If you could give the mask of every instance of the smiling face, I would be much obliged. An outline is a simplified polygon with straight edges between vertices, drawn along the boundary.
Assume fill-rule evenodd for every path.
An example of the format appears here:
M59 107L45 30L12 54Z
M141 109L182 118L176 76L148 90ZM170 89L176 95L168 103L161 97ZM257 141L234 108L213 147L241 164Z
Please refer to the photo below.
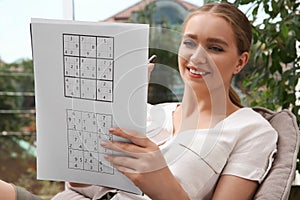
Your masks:
M231 26L224 18L208 13L201 13L191 17L186 24L183 32L183 36L179 50L179 55L178 60L180 73L184 81L192 87L195 92L204 90L210 90L216 87L225 87L226 92L229 88L232 76L240 71L248 61L248 53L245 52L239 55L237 47L237 43Z

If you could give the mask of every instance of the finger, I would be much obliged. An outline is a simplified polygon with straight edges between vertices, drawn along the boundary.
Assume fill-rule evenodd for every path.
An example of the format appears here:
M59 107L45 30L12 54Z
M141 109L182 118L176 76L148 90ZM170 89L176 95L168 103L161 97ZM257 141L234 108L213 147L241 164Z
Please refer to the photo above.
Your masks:
M116 166L118 165L114 166L115 168L129 178L130 178L130 175L138 173L134 170L129 168L127 168L123 166Z
M130 140L133 143L139 146L144 147L149 147L154 146L152 142L145 136L147 135L145 135L133 130L117 128L113 128L109 129L110 133L119 137Z
M123 172L129 173L147 173L151 172L156 171L165 167L166 167L165 163L164 165L160 164L159 166L157 165L153 165L153 163L142 162L144 161L142 160L130 157L123 156L119 156L105 155L104 158L113 165L113 167L117 168L119 170L121 166L124 170L120 170Z
M151 163L143 162L142 160L136 159L132 159L130 160L122 161L118 160L118 161L115 160L112 164L115 168L119 168L117 169L123 172L121 173L130 173L141 174L150 173L156 171L161 170L167 167L167 165L164 161L164 163L159 163L159 165ZM128 170L126 171L120 169L120 167L121 167ZM118 165L117 162L120 162ZM130 171L130 172L128 171L129 169Z
M135 167L133 167L137 165L135 163L137 162L135 158L124 156L118 156L108 155L104 155L104 158L109 162L115 167L117 168L121 166L122 167L129 169L133 171L135 171Z
M100 144L102 147L108 149L119 152L124 153L132 157L136 157L137 158L141 156L141 154L147 153L146 149L142 147L138 146L137 145L125 142L111 141L101 141Z
M152 172L163 168L167 166L167 164L163 156L160 152L149 152L147 153L128 153L133 156L131 156L109 155L105 155L105 159L106 159L114 165L119 166L123 166L130 169L135 170L136 173L143 173Z
M148 66L148 83L150 80L151 74L154 68L154 64L153 63L149 63Z

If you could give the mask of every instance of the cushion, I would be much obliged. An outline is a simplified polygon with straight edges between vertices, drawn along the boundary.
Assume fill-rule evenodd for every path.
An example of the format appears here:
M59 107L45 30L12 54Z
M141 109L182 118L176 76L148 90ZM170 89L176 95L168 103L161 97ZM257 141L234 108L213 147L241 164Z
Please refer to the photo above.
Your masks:
M259 113L270 122L273 127L278 133L278 150L271 169L265 179L261 184L258 189L254 199L259 200L269 200L273 199L280 200L287 200L291 189L291 185L294 179L296 167L297 156L299 148L299 129L297 124L296 117L290 111L285 109L281 111L274 112L265 108L255 107L254 110Z

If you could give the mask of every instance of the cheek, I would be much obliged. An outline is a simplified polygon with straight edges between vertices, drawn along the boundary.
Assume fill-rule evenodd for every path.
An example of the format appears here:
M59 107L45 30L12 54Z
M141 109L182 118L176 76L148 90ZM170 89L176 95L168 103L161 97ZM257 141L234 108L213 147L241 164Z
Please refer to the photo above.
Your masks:
M193 51L191 49L187 48L182 45L179 48L178 54L179 60L178 58L179 63L185 62L189 62L188 61L193 53Z
M221 61L215 60L215 63L217 67L217 69L219 73L219 77L222 77L223 81L227 84L230 83L233 75L233 63L231 62L226 62L226 60Z
M181 45L178 52L178 61L179 71L182 72L182 67L183 69L186 64L188 59L188 58L185 51L183 49Z
M235 62L231 62L235 59L233 58L231 59L226 62L226 60L225 60L221 63L219 63L220 68L222 69L219 69L223 71L223 73L228 74L228 76L232 76L236 68L236 64L237 65Z
M184 71L186 67L189 62L190 59L193 54L193 50L187 48L181 45L179 48L178 55L178 62L179 72L180 72L182 76L184 72Z
M185 67L187 62L186 61L184 58L179 55L178 58L178 67L181 77L183 75L183 71Z

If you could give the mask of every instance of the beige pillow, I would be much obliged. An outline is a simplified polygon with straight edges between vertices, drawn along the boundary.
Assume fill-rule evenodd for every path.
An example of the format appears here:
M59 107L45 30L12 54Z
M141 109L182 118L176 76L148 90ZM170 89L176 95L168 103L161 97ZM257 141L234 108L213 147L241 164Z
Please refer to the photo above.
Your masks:
M292 183L294 179L295 173L297 156L299 148L299 138L300 134L298 124L297 126L296 118L293 113L286 109L278 112L274 112L264 108L256 107L252 109L259 113L270 122L271 125L277 130L278 134L278 150L272 167L269 173L258 189L254 199L259 200L288 200L290 192Z

